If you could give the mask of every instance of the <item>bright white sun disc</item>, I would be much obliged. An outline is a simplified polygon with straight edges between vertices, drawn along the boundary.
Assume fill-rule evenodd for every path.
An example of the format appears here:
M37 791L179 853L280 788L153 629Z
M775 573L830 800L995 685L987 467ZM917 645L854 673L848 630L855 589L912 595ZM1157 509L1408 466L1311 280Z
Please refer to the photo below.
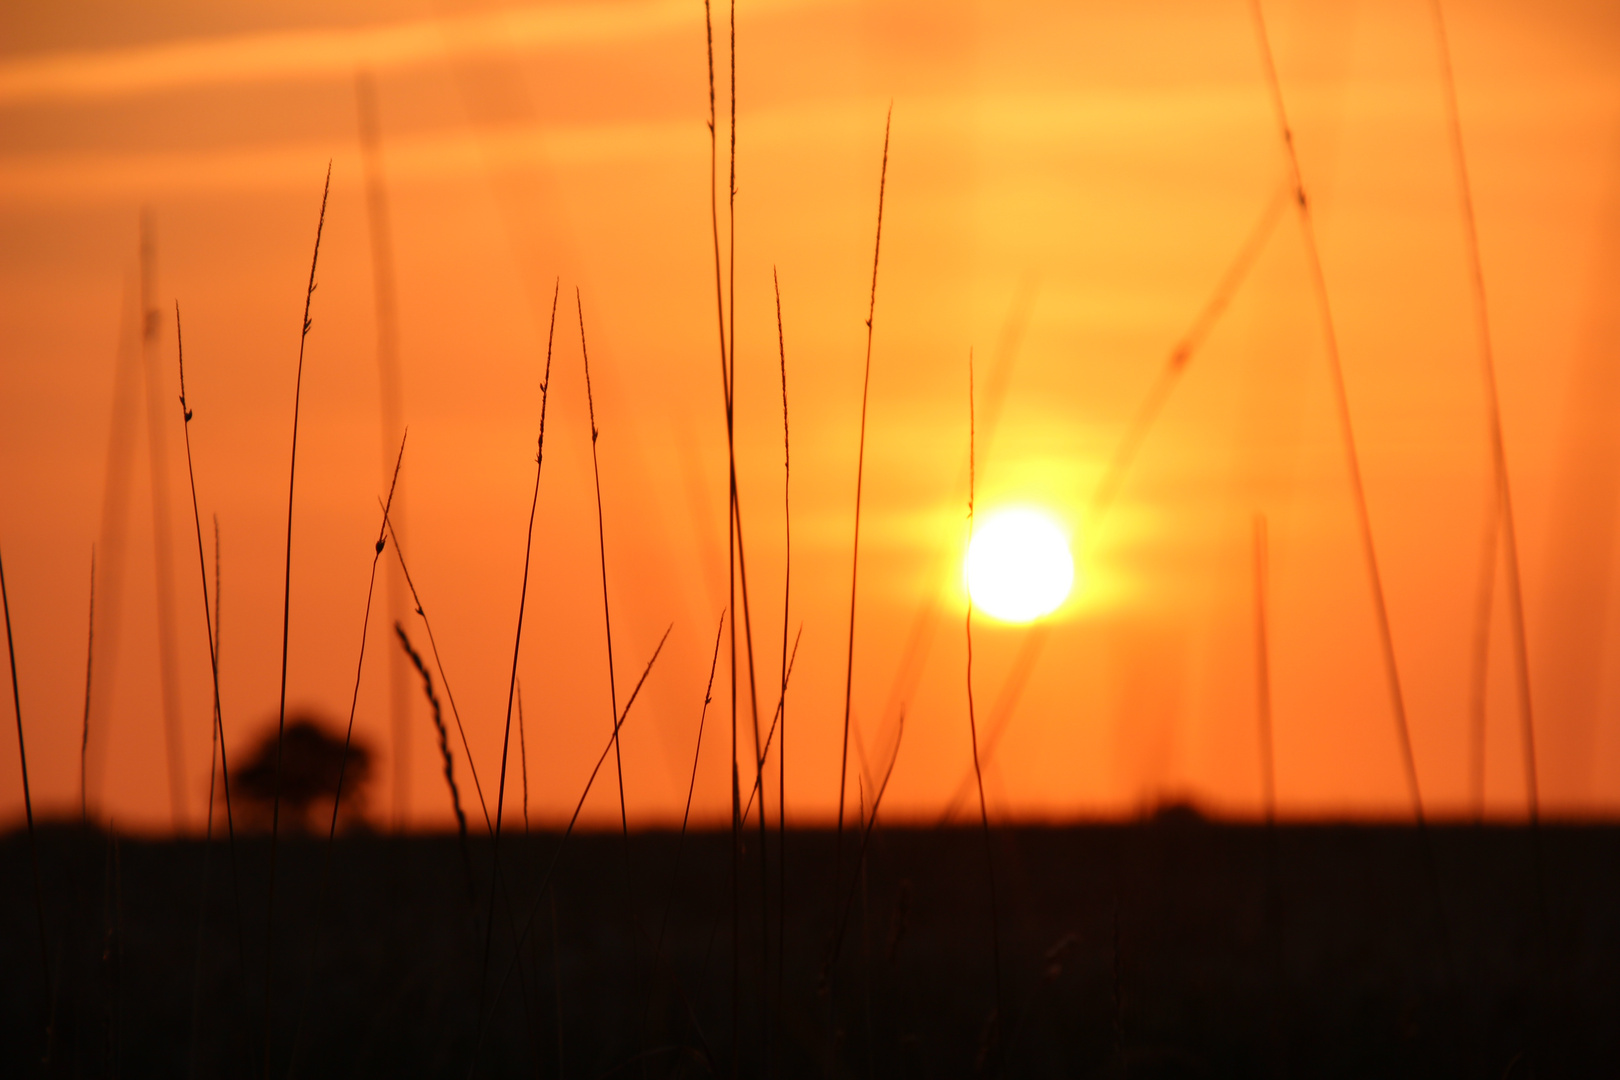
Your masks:
M998 620L1016 623L1029 622L1055 611L1069 595L1074 582L1074 564L1064 532L1051 518L1036 510L1021 508L997 512L976 528L969 543L964 566L965 583L973 604Z

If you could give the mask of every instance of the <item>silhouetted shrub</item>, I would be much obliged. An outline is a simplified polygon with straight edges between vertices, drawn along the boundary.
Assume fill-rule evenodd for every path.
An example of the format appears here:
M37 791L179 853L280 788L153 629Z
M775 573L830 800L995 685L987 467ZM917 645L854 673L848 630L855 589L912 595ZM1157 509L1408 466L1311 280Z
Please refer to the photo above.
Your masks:
M372 769L373 752L358 735L350 743L345 766L343 737L315 713L303 712L288 716L281 748L280 783L280 829L293 832L325 832L330 825L331 805L342 776L340 827L364 825L365 796ZM232 774L232 794L241 809L241 819L248 828L269 829L277 790L277 724L273 718L256 745Z

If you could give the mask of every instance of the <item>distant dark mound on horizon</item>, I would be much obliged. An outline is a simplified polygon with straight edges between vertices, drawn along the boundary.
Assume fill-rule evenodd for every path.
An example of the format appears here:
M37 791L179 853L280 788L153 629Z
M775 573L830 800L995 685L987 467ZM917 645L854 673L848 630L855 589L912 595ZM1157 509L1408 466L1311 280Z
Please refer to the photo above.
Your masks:
M1207 824L1211 821L1194 802L1184 799L1177 799L1158 804L1154 809L1148 821L1161 827L1176 828L1196 827Z

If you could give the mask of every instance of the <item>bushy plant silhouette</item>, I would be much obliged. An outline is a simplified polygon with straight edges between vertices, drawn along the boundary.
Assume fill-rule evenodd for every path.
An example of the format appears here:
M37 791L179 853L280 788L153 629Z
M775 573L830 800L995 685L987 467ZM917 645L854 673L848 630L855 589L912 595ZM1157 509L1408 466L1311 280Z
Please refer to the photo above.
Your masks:
M315 712L302 712L288 717L282 742L279 786L282 826L296 832L324 832L330 820L331 802L338 790L341 774L342 792L340 825L351 828L364 823L365 797L374 758L370 746L357 735L350 743L344 763L344 739ZM268 828L277 790L277 732L273 717L246 760L232 772L233 794L240 798L244 820L250 828Z

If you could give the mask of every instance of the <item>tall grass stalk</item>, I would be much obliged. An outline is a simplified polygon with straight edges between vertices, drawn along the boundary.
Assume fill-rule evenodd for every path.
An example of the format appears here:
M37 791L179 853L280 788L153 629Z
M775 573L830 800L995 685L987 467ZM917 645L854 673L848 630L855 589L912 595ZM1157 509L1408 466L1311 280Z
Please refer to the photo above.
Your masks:
M710 0L704 0L709 107L708 127L711 138L711 164L710 207L720 368L725 419L728 433L728 475L734 475L734 460L731 442L732 418L732 386L724 279L724 266L721 254L718 225L718 145L713 23ZM728 561L728 611L735 605L735 553L734 508L731 504L735 489L728 479ZM733 627L731 651L732 686L733 768L735 773L735 631ZM733 157L732 170L728 188L734 188L734 137L731 144ZM733 795L733 824L734 830L738 808L735 789ZM734 215L734 193L730 204Z
M442 708L433 686L432 677L419 653L412 644L402 624L396 623L394 627L397 637L423 682L424 693L428 700L437 734L443 763L443 771L452 802L470 895L475 895L467 836L466 817L461 805L460 794L453 774L453 759L448 740L448 734L442 718Z
M842 838L848 767L849 734L852 694L861 509L864 474L864 452L869 394L875 302L881 244L881 234L892 109L892 102L886 117L874 249L873 269L870 293L860 418L851 566L851 581L846 662L846 677L841 746L839 798L835 836L835 855L832 883L835 902L839 894Z
M297 440L303 362L308 333L311 327L311 310L320 245L330 188L331 166L329 161L323 193L301 328L295 390L289 474L289 487L284 577L283 625L275 782L272 803L272 820L266 912L266 950L262 1033L265 1077L269 1080L272 1048L271 1037L273 976L275 956L274 939L274 912L276 857L279 828L279 810L285 728L287 671L290 620L291 563Z
M520 755L522 790L522 808L525 838L529 835L529 791L527 767L526 741L521 692L521 681L516 683L516 702L520 740Z
M785 730L783 710L780 703L764 736L764 755L768 756L780 725ZM802 638L803 624L801 623L793 639L793 649L789 652L785 672L785 681L789 683L795 666L798 647ZM756 797L763 799L761 784L757 781L744 804L741 814L743 823L748 821Z
M598 531L600 576L602 589L606 652L613 725L613 747L621 821L626 913L631 925L633 946L632 963L639 964L639 940L643 936L635 904L634 877L628 828L627 802L625 792L621 744L618 734L618 711L605 540L605 528L598 451L599 430L596 424L581 293L576 286L576 305L581 339L582 359L586 386Z
M480 998L484 992L493 940L494 908L499 882L499 846L504 810L504 798L513 710L517 691L517 671L532 552L532 543L543 460L544 436L557 306L560 290L560 278L554 287L545 369L540 385L542 395L536 454L536 468L526 535L525 552L510 674L508 701L503 736L501 767L497 792L497 806L492 839L492 877L484 954L480 970ZM527 791L525 766L524 800L525 828L527 820ZM604 557L604 601L606 586ZM593 420L593 455L595 429Z
M627 807L624 789L622 754L617 735L617 720L618 713L611 627L611 617L605 548L605 530L597 446L599 434L594 415L594 401L592 392L581 296L576 287L576 302L581 337L582 355L586 385L598 525L599 557L602 587L606 648L612 716L615 720L613 746L615 758L622 831L625 842L627 889L629 885L629 863Z
M309 955L309 967L289 1058L287 1076L295 1075L302 1034L310 1005L314 983L316 957L323 939L324 919L330 887L332 854L346 776L346 768L352 746L352 737L369 636L370 617L378 569L386 542L387 512L396 493L407 436L402 436L374 549L362 620L356 670L333 800L328 836L324 845L321 876L315 914L315 941Z
M754 788L760 792L759 846L761 927L762 941L760 994L762 1047L762 1061L769 1062L769 1028L770 1002L765 990L769 977L769 877L766 816L764 810L764 772L766 753L760 727L755 664L742 515L734 466L731 471L731 492L732 524L736 538L737 570L741 593L744 633L744 647L748 672L749 701L755 760ZM744 811L739 830L747 818ZM734 363L731 374L735 377L736 367Z
M732 745L732 850L731 854L733 970L732 985L732 1065L735 1072L740 1031L737 1018L740 995L739 930L741 835L741 798L737 754L737 660L736 622L738 573L742 574L745 645L748 659L757 773L762 767L752 636L735 457L735 345L734 338L736 150L736 39L735 2L729 5L730 50L729 81L730 111L728 177L728 260L722 264L718 223L718 135L713 23L709 0L704 3L711 145L710 207L720 368L727 437L728 471L728 610L733 612L730 631L730 701Z
M909 629L890 685L881 716L896 714L917 692L937 630L945 585L952 577L945 567L945 557L940 554L937 566L920 574L922 578L934 583L913 610ZM1009 388L1024 334L1032 309L1035 292L1034 277L1026 277L1015 294L1002 323L981 409L980 442L989 451ZM959 788L966 793L972 788L972 774L969 768ZM966 482L966 465L964 461L959 481Z
M1038 622L1024 633L1019 649L990 709L986 735L979 743L979 756L981 767L987 767L992 762L1000 740L1009 726L1024 689L1052 631L1051 622ZM976 792L978 774L971 766L965 769L952 798L936 823L937 829L949 825Z
M214 579L215 583L214 598L214 662L217 667L219 663L221 636L221 550L219 520L216 512L212 517L214 544Z
M731 924L731 1073L734 1078L739 1067L741 1027L740 1022L741 985L740 980L740 902L742 846L742 830L737 728L737 576L740 569L743 574L745 648L748 653L751 692L753 687L751 620L748 612L735 448L735 382L737 365L735 327L735 227L737 114L736 109L736 37L735 0L730 0L729 9L729 110L727 298L724 305L727 340L730 344L729 366L725 373L724 391L728 465L728 608L733 614L730 625L730 701L732 773ZM756 754L759 747L757 700L753 712Z
M771 1059L770 1019L772 1004L768 991L770 971L770 915L768 841L768 817L766 803L765 780L766 745L762 739L759 726L757 702L754 690L752 641L749 633L748 654L750 673L750 687L756 764L754 786L759 793L761 806L758 821L758 849L760 880L760 923L761 943L759 996L761 1035L761 1070L768 1069ZM746 570L743 566L744 602L745 622L748 612L748 601L746 587ZM739 554L741 549L739 520Z
M189 426L195 414L187 398L184 379L183 330L180 306L175 302L177 358L180 392L179 401L199 566L202 602L209 653L212 691L210 778L205 824L205 853L200 891L198 930L193 987L191 1069L194 1075L198 1067L197 1040L199 1036L204 937L209 908L216 778L216 763L223 771L230 854L234 888L236 859L233 817L230 812L228 756L223 735L221 699L214 612L210 605L206 554L200 524L200 512L196 489L194 463L189 436ZM235 911L239 962L246 962L238 892ZM216 569L217 573L218 536L216 520Z
M228 846L231 864L233 912L236 928L239 964L245 974L246 967L245 930L243 923L239 863L234 838L234 817L229 785L229 775L222 720L218 724L220 751L221 785L224 795L228 834L232 841ZM221 544L218 514L212 516L214 544L214 571L213 664L216 681L221 668L222 617Z
M524 712L522 703L521 680L516 681L516 705L520 746L520 767L522 790L522 806L524 847L528 852L531 869L536 860L530 841L529 792ZM536 982L536 996L534 1004L534 1018L531 1024L531 1037L535 1037L540 1030L540 981L541 973L538 940L530 943L530 963L534 971ZM556 958L553 954L553 973L556 974ZM536 1050L536 1067L537 1073L539 1068L538 1050ZM556 999L560 1008L560 994ZM516 937L514 917L514 938Z
M743 523L736 467L735 442L735 418L737 366L735 321L736 177L737 118L736 11L735 0L729 4L730 59L729 69L730 119L728 241L730 249L727 262L727 305L728 339L731 343L731 364L728 375L727 396L727 431L731 526L736 532L736 571L742 596L744 647L748 669L751 717L756 759L756 774L762 767L760 731ZM736 625L733 621L732 628L735 635Z
M717 193L718 189L716 95L712 20L709 0L704 0L708 71L709 109L708 127L711 137L711 189L710 194L711 228L714 260L718 331L722 385L728 416L730 409L730 390L727 331L718 224Z
M675 897L684 842L688 829L708 708L712 701L713 685L727 613L723 611L718 622L709 675L702 704L688 791L683 810L683 816L672 867L668 893L654 946L652 966L655 973L662 954L662 947ZM646 1007L643 1014L643 1044L646 1039L646 1029L650 1020L655 989L649 984Z
M1474 306L1495 487L1492 514L1499 521L1507 571L1509 608L1513 639L1529 821L1533 828L1539 822L1539 794L1535 745L1535 733L1516 526L1501 418L1500 402L1479 238L1448 38L1440 0L1431 0L1446 106L1448 125L1468 254L1471 292ZM1539 842L1537 862L1538 891L1541 887Z
M1264 70L1288 162L1313 290L1316 298L1365 564L1373 599L1383 664L1414 821L1419 832L1428 885L1435 910L1438 952L1449 979L1451 966L1449 932L1432 842L1429 835L1392 632L1357 449L1331 304L1311 211L1260 0L1250 0Z
M732 345L726 397L730 528L735 530L736 572L742 595L744 642L748 673L750 715L754 746L756 785L760 787L763 806L764 751L761 735L743 523L736 466L735 442L736 366L735 293L737 162L737 109L736 2L732 0L729 5L729 82L730 116L727 289L728 338ZM769 1002L763 990L768 980L769 947L768 865L764 813L760 817L760 892L762 944L760 985L762 1061L770 1061ZM733 619L733 673L736 665L735 642L736 623ZM735 678L733 674L733 725L735 729ZM739 830L736 855L741 859L741 835ZM733 1054L733 1069L737 1068L737 1057ZM734 956L738 946L734 939Z
M979 752L973 681L973 637L972 630L973 600L970 590L967 594L964 626L966 650L966 676L965 680L972 755L984 843L990 902L994 1000L994 1010L991 1026L991 1046L995 1043L1004 1009L1001 981L999 922L993 846L988 817ZM976 482L976 417L974 391L973 355L970 348L968 358L969 448L969 478L967 508L967 537L971 543L974 523Z
M1286 210L1293 192L1287 183L1279 186L1188 330L1173 346L1157 379L1130 421L1125 434L1111 456L1093 493L1089 504L1087 542L1091 543L1100 522L1110 507L1122 481L1143 441L1190 362L1244 283Z
M50 969L49 942L47 933L37 844L34 825L24 731L21 710L14 641L2 559L0 559L0 608L3 608L22 783L40 944L40 966L42 1001L46 1018L46 1044L45 1061L49 1062L54 1041L54 999Z
M1359 535L1373 600L1384 669L1414 818L1421 827L1425 815L1387 605L1380 572L1345 383L1335 324L1311 211L1260 0L1250 0L1264 69L1287 159L1313 290L1316 298L1359 531Z
M430 621L408 568L399 534L392 517L384 506L384 517L396 559L410 592L415 613L421 618L428 637L430 648L458 733L488 832L493 835L493 820L490 816L480 780L449 681L445 672ZM425 666L417 664L419 674L425 674Z
M731 344L731 366L728 374L727 391L728 406L734 405L736 364L735 348L736 337L735 332L735 203L737 191L736 169L737 118L736 99L736 0L729 2L729 70L728 81L730 108L729 141L728 221L727 300L726 304L728 328L727 339ZM728 409L728 452L731 447L730 413ZM731 457L733 478L735 474L734 453Z
M514 968L518 965L522 951L542 902L547 895L551 880L567 841L573 832L586 800L607 757L617 744L619 733L667 640L673 625L665 631L628 699L623 711L616 716L613 732L589 775L573 812L535 891L535 898L514 943L513 954L501 977L495 984L495 991L486 1008L480 1012L473 1051L469 1061L468 1077L476 1074L477 1059L491 1014L498 1007L502 991Z
M194 955L191 1014L189 1031L190 1051L188 1061L188 1075L197 1076L200 1065L199 1039L201 1024L201 1008L204 946L209 909L213 839L212 828L214 814L219 748L218 729L215 725L212 729L209 794L206 806L203 867L199 885L200 895L196 945Z
M711 181L710 202L721 384L728 435L728 471L734 473L731 439L732 419L732 385L723 268L718 229L718 178L716 84L711 6L708 0L704 4L708 74L709 108L708 128L711 136ZM735 550L734 511L728 495L728 569L729 611L735 602ZM735 728L735 628L731 635L732 728ZM728 188L734 188L734 159ZM735 734L733 730L733 771L735 771ZM734 791L733 820L734 828L737 810ZM728 481L728 489L734 493L734 487ZM730 204L734 212L734 193ZM734 137L731 150L734 156Z
M866 1069L866 1080L876 1080L875 1053L875 1027L872 1016L870 948L870 898L868 865L864 857L864 844L861 857L857 864L856 875L861 910L860 915L861 929L860 972L865 1033ZM864 817L866 786L864 774L859 788L860 812ZM875 825L875 812L872 819Z
M788 646L788 631L791 606L792 559L791 462L788 393L783 322L778 270L773 265L773 282L778 330L780 371L783 411L784 453L784 537L783 622L780 689L776 713L781 727L781 739L778 745L778 875L779 881L777 1011L781 1012L785 1001L786 935L788 899L786 875L785 780L786 730L786 695L789 675ZM784 1040L778 1039L776 1067L778 1077L782 1076ZM763 759L768 746L760 752Z
M899 754L905 725L905 712L899 713L899 722L895 748L876 791L869 815L864 810L864 794L861 801L862 812L865 817L862 830L862 837L857 859L857 871L852 880L848 894L838 908L839 913L836 930L824 968L823 983L828 984L833 966L837 961L855 899L860 890L861 872L865 865L868 846L877 822L878 812Z
M194 415L185 392L183 357L183 338L179 304L175 304L177 353L184 441L198 555L205 624L208 637L212 688L213 740L216 744L221 772L221 787L225 805L229 846L235 882L236 853L227 748L223 730L222 707L219 679L218 635L219 631L219 532L217 515L213 518L215 546L215 578L214 605L211 615L205 547L200 527L200 512L196 490L193 459L189 437L189 425ZM209 822L206 833L211 839L211 828L214 782L211 774ZM238 940L240 957L245 963L245 942ZM237 930L241 936L239 895L237 901Z
M84 702L81 738L79 776L81 811L81 828L88 828L87 791L87 757L91 712L91 697L94 662L95 598L96 557L95 544L92 543L90 566L89 604Z

